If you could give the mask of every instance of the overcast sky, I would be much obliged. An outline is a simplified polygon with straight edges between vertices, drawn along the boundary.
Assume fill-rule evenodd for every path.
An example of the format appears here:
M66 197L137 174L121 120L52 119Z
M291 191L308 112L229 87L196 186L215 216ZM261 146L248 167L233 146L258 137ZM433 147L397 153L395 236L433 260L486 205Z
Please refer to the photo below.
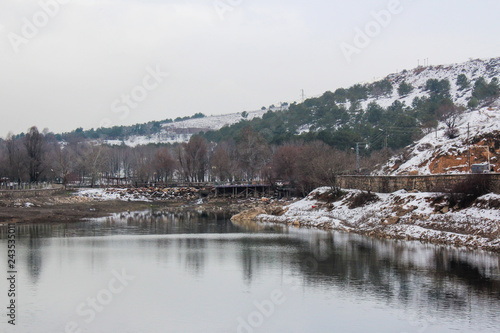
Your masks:
M317 96L326 91L379 78L394 72L415 67L426 58L434 65L466 61L470 58L488 58L500 56L500 19L500 0L359 0L353 1L321 0L42 0L0 0L0 137L5 137L9 131L16 133L24 132L33 125L56 132L107 125L124 125L189 115L199 112L211 115L254 110L276 103L299 101L302 88L307 96Z

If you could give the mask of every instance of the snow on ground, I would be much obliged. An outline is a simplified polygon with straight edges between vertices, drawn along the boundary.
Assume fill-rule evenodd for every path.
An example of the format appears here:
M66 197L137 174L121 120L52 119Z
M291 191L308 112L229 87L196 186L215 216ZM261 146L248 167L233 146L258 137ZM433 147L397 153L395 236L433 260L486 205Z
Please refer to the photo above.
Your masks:
M116 190L114 191L110 191L107 189L97 188L95 189L80 189L75 195L81 197L85 197L104 201L111 200L134 201L139 201L150 202L151 200L146 196L142 194L137 191L134 193L130 194L126 192L126 189L120 191Z
M228 126L237 123L242 120L251 120L254 118L261 118L268 110L259 110L255 111L248 112L248 115L245 119L242 115L242 112L222 115L209 116L204 118L191 119L183 121L165 124L163 128L170 129L187 129L192 128L196 129L213 130L217 130L225 126Z
M120 145L124 144L130 147L135 147L141 145L167 143L174 144L172 143L188 142L192 135L199 133L201 131L217 130L225 126L229 126L243 120L251 120L258 117L260 118L267 110L250 111L245 119L241 112L223 115L209 116L202 118L191 119L182 121L164 124L162 129L159 133L147 136L132 136L125 140L107 140L103 143L110 145Z
M408 106L411 105L415 97L419 97L428 96L428 92L425 91L426 84L429 79L448 79L450 83L450 95L454 102L458 105L466 106L472 95L473 85L463 90L456 84L459 75L464 74L471 83L483 76L488 81L495 77L500 77L500 57L486 60L477 59L468 61L463 63L446 65L421 67L410 70L405 70L401 72L387 76L393 85L394 89L392 95L387 97L373 98L367 100L362 103L363 109L366 109L367 105L374 101L378 104L384 107L388 107L396 100L403 102ZM414 90L408 95L400 98L397 91L398 86L404 81L413 86Z
M355 190L348 190L340 200L329 203L325 202L320 198L331 189L327 187L315 190L305 198L285 207L285 213L280 216L262 214L257 217L260 222L282 223L338 230L392 238L400 238L414 240L420 240L437 243L500 251L500 209L486 206L479 207L475 206L465 209L455 211L433 203L434 199L442 195L438 193L409 193L403 190L388 194L376 193L378 200L357 208L349 208L355 196L362 192ZM477 205L492 200L500 201L500 195L490 194L477 199Z

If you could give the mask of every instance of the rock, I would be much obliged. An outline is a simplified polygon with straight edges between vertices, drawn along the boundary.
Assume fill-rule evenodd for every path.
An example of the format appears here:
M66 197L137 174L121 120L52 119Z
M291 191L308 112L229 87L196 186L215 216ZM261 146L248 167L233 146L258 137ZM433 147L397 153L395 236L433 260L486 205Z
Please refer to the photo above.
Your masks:
M449 208L450 207L446 206L442 208L441 211L444 215L445 214L449 212Z
M257 216L262 214L266 214L265 210L261 208L255 208L247 210L246 210L242 212L231 217L231 221L235 221L239 222L246 221L254 221Z
M277 216L282 216L285 212L285 210L280 206L272 206L267 209L266 208L267 214Z
M386 218L383 222L383 224L388 225L393 225L398 223L400 219L398 216L394 216L392 217Z

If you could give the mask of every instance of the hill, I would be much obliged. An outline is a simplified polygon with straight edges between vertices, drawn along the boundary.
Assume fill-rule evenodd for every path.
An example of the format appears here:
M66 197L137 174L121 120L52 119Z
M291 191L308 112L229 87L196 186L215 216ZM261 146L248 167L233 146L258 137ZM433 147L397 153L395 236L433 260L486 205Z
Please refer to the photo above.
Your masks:
M377 169L378 174L432 173L463 172L469 170L469 164L488 162L488 150L481 146L491 146L489 153L495 168L498 157L498 123L500 88L498 79L500 75L500 58L484 60L471 60L460 64L420 67L389 75L381 80L359 84L326 92L318 97L308 99L301 103L284 103L278 108L273 106L256 111L206 117L202 112L189 117L157 121L129 126L118 126L85 131L81 128L69 133L54 135L59 142L82 141L97 141L110 146L124 146L133 147L151 144L171 144L188 142L193 135L200 134L213 143L238 143L244 130L250 128L268 144L281 145L292 142L302 143L321 141L336 149L346 151L360 147L361 160L375 153L390 161ZM469 148L472 144L471 159L469 163Z
M103 143L110 145L119 145L124 144L130 147L134 147L139 145L156 144L161 144L187 142L194 134L214 130L218 130L225 126L229 126L244 120L250 120L261 116L267 111L263 110L244 112L221 115L202 117L198 117L189 119L163 123L158 130L146 135L130 135L115 139L106 139Z
M496 147L490 151L493 163L497 158L497 144L500 88L498 82L500 75L500 58L485 60L474 60L454 65L420 67L389 75L380 81L358 84L348 88L340 88L332 92L328 91L319 97L309 99L300 104L294 103L285 111L266 112L262 118L245 121L205 134L207 139L218 142L231 140L238 137L241 130L246 127L251 127L273 144L280 144L294 140L310 141L319 140L339 149L347 150L361 144L361 155L367 156L376 151L383 151L387 157L403 149L402 153L396 154L389 163L381 168L377 173L422 173L463 172L468 169L463 155L467 148L467 125L471 145ZM471 163L487 162L487 149L473 147Z

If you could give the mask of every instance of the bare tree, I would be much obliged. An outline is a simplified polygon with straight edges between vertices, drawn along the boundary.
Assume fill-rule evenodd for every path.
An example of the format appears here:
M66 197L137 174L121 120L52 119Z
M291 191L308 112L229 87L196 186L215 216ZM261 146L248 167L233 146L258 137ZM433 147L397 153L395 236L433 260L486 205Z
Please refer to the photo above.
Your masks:
M352 154L334 149L330 147L322 142L314 142L304 146L298 159L298 181L299 189L305 194L317 187L322 186L330 186L334 190L339 190L337 179L338 175L350 169L354 163L354 157Z
M252 180L256 179L263 168L270 160L271 152L269 146L263 137L251 128L249 127L242 130L240 139L237 147L239 166L245 176L246 180Z
M8 163L8 155L6 142L4 140L0 139L0 178L6 177L7 176L9 172Z
M151 148L143 146L144 147L138 146L133 149L132 154L132 159L131 168L133 173L133 177L136 182L146 183L153 179L154 171L154 154Z
M6 142L6 146L8 157L8 176L11 180L15 180L19 182L25 180L25 175L27 175L26 166L23 162L26 158L26 152L20 140L16 139L13 134L9 134Z
M73 153L69 147L64 147L57 150L54 160L54 165L55 163L54 169L57 176L61 178L62 183L65 185L68 183L68 178L71 172L75 166L73 158Z
M437 110L437 114L439 119L443 120L446 126L445 135L447 138L452 139L458 137L458 129L456 125L457 120L460 114L464 110L457 107L452 103L446 104L442 106Z
M200 136L196 135L191 137L188 143L184 143L178 146L176 151L177 159L183 175L185 179L189 182L195 181L202 182L204 181L208 163L208 145L205 139Z
M211 158L212 173L218 180L223 181L231 180L233 177L233 160L231 157L231 147L227 142L223 142L218 144Z
M271 173L272 181L277 180L281 180L288 181L292 184L296 183L298 171L297 161L302 149L300 145L291 144L287 144L277 148L276 152L273 154L270 166L272 171Z
M102 175L102 171L104 167L105 161L105 154L103 154L104 148L101 143L84 143L82 154L84 170L84 175L86 174L90 179L90 184L92 188L96 185L97 181Z
M42 149L44 141L43 135L39 133L39 132L36 126L32 126L29 130L25 137L24 144L26 149L27 155L27 162L30 182L37 182L39 179L43 170L42 165Z
M169 178L172 178L173 173L175 170L175 161L170 152L168 148L161 148L156 151L154 160L155 168L157 176L157 180L168 182Z

